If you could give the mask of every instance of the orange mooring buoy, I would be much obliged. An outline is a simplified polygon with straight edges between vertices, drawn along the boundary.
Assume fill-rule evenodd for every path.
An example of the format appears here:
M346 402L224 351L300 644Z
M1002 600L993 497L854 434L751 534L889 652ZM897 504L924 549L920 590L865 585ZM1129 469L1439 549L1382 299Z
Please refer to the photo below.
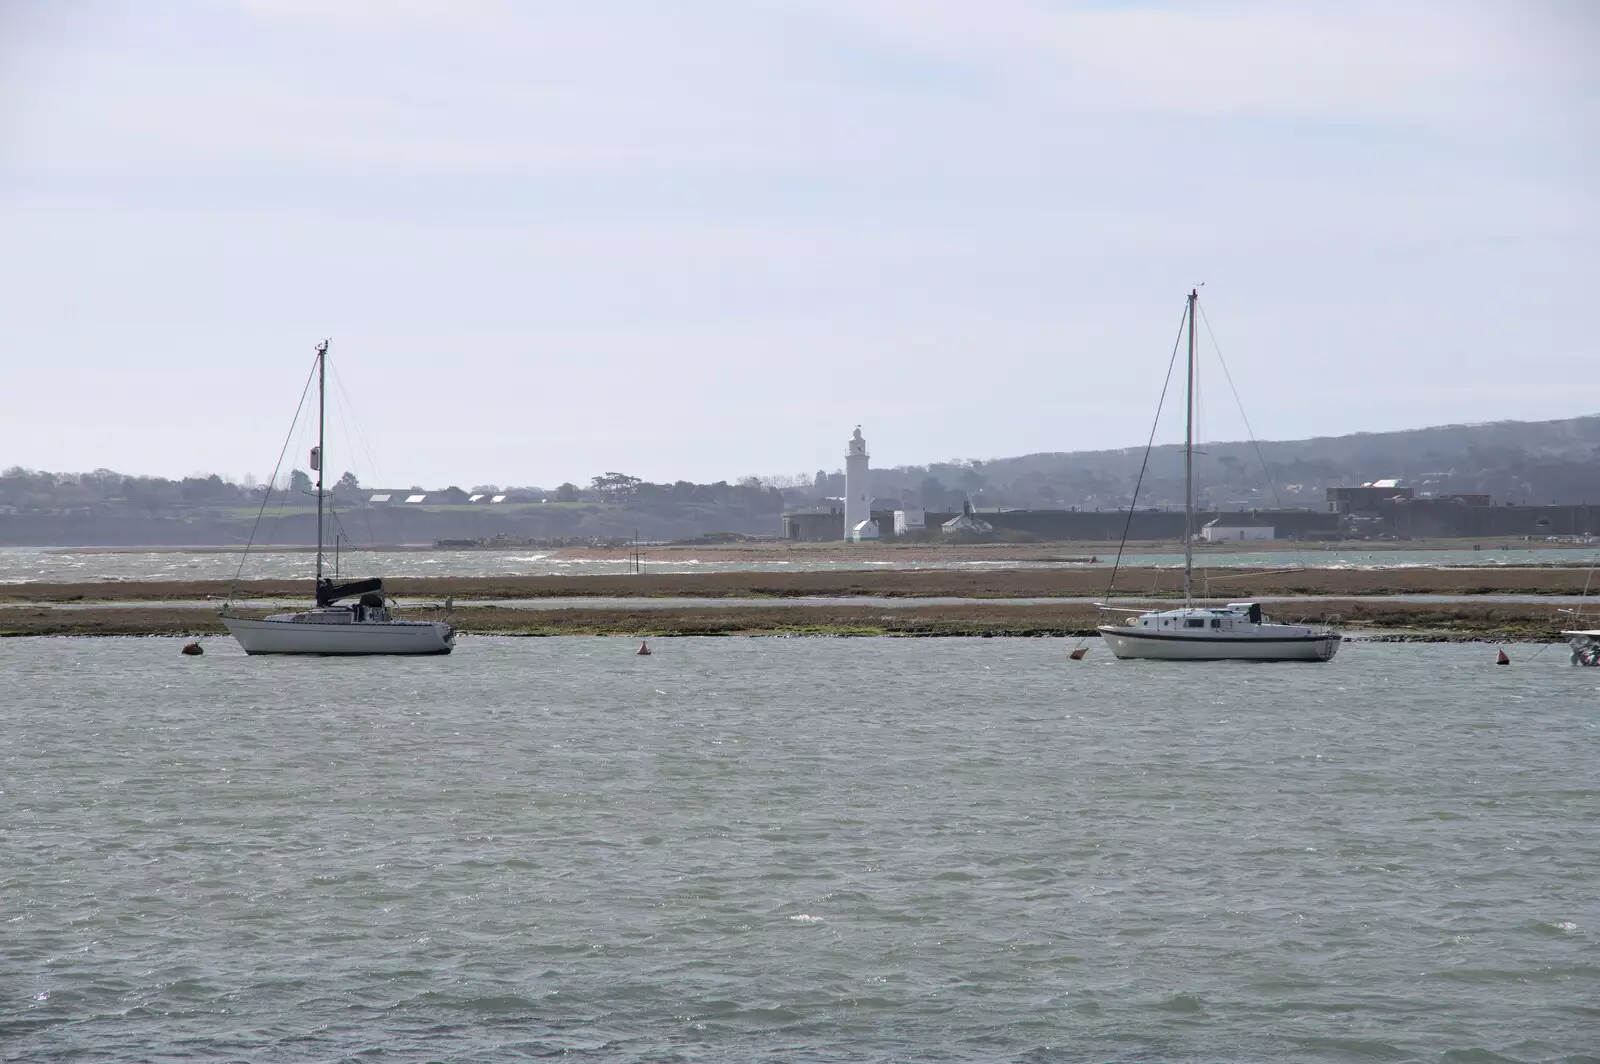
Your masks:
M1507 665L1511 663L1511 659L1506 654L1503 650L1498 650L1497 655L1496 664L1503 665Z
M182 647L181 653L185 655L196 656L203 654L203 647L196 641L191 641Z
M648 656L652 654L652 652L648 646L646 641L642 641L640 646L636 652L637 655L642 656Z
M1080 647L1071 651L1069 656L1071 660L1082 660L1086 653L1086 647Z

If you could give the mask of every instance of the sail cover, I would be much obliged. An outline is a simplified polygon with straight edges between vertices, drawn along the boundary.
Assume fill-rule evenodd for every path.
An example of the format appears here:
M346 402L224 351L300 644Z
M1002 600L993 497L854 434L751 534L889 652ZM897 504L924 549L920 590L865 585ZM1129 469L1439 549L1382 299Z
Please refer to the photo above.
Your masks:
M338 582L325 578L316 585L316 602L319 607L328 606L342 599L361 595L370 592L383 592L383 582L381 578L371 578L361 580Z

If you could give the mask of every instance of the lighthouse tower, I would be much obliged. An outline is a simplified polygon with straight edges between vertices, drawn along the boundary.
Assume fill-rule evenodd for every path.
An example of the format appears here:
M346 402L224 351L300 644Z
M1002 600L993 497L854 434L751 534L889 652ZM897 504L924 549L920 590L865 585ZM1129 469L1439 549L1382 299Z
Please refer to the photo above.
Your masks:
M870 507L871 503L869 465L869 457L859 424L848 444L846 460L846 474L844 538L849 539L857 526L862 522L871 520Z

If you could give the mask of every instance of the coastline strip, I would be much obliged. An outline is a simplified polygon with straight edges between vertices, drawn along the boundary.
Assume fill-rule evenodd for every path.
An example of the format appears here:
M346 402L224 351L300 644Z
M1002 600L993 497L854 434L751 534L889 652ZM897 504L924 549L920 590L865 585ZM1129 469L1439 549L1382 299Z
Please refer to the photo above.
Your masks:
M398 577L385 580L387 591L400 598L493 600L580 597L631 598L730 598L749 599L807 597L986 598L1104 598L1106 572L1081 569L994 569L976 571L939 569L802 572L734 572L576 576ZM1322 597L1421 594L1469 597L1475 595L1576 595L1584 592L1590 573L1582 568L1507 567L1476 569L1432 568L1373 570L1330 570L1232 569L1212 575L1206 583L1208 598L1233 601L1255 597ZM224 600L230 590L228 580L136 581L115 581L0 584L0 603ZM1138 566L1124 571L1116 589L1118 597L1144 599L1181 596L1182 570ZM235 590L239 599L303 601L309 597L307 579L242 581Z
M623 635L639 637L773 635L866 636L1066 637L1092 635L1107 616L1084 603L935 605L886 608L860 604L765 606L755 603L708 607L522 609L490 605L452 609L409 609L407 618L447 620L465 634L539 636L578 635ZM1469 601L1416 603L1356 602L1331 598L1308 610L1279 614L1284 621L1335 619L1341 628L1391 638L1474 641L1557 641L1564 624L1557 611L1537 603L1476 603ZM225 634L216 609L152 605L62 608L0 605L0 636L197 636Z

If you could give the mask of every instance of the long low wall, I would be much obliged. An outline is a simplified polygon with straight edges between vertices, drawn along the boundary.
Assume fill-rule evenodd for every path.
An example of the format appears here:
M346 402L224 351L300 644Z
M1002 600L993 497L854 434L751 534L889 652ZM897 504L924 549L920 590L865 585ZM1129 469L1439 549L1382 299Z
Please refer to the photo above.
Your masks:
M1180 511L1135 511L1131 518L1126 511L1011 510L977 513L978 517L998 530L1023 532L1050 540L1118 541L1127 533L1127 538L1138 540L1180 540L1184 532L1184 514ZM1253 523L1272 525L1279 538L1301 538L1318 533L1334 535L1339 529L1339 515L1314 511L1297 510L1293 511L1260 511L1253 515L1242 515L1236 512L1201 512L1196 514L1194 528L1196 532L1207 522L1219 517L1224 524L1244 518ZM926 516L927 527L934 528L958 514L929 512Z
M1388 533L1406 537L1509 537L1580 536L1600 533L1600 505L1499 506L1472 506L1440 501L1416 500L1411 502L1387 504L1377 512Z
M1600 534L1600 505L1498 506L1473 506L1451 501L1416 500L1411 502L1386 504L1356 526L1366 532L1408 538L1512 538ZM1127 511L1012 510L976 514L998 530L1024 532L1049 540L1117 541L1125 535L1134 540L1181 540L1185 519L1182 511L1134 511L1131 520ZM1195 514L1195 532L1216 518L1224 524L1241 521L1272 526L1278 539L1337 535L1343 526L1340 514L1305 510L1263 510L1245 514L1234 511L1203 511ZM925 518L930 530L958 514L929 512Z

